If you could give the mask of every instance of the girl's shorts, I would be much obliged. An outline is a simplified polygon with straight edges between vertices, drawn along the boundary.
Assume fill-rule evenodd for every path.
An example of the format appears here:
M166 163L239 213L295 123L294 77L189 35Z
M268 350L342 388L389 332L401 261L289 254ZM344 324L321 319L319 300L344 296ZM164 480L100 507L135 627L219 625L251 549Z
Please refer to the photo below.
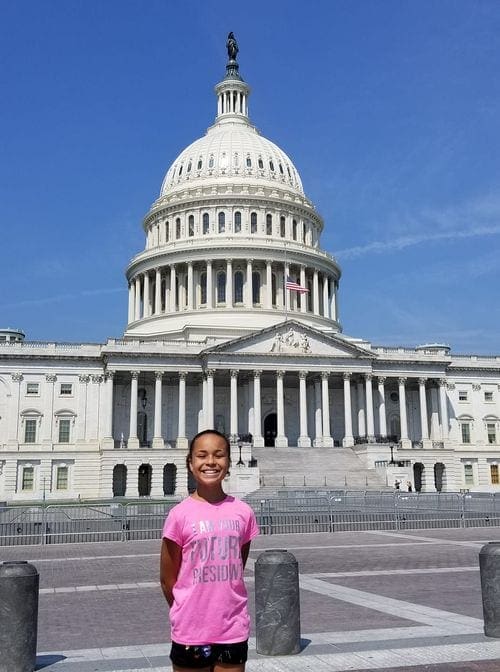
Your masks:
M247 661L248 649L248 641L236 643L222 644L196 645L184 645L172 641L170 657L171 661L178 667L195 668L203 668L211 666L217 663L227 663L235 665L242 664Z

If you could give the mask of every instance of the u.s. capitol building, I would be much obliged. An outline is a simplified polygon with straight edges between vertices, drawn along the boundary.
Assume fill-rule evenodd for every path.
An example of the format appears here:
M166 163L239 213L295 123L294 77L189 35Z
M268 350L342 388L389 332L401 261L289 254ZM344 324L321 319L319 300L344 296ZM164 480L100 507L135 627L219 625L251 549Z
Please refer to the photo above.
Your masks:
M251 451L293 450L296 455L322 449L326 473L342 452L351 451L360 465L379 474L381 483L392 485L395 478L419 491L494 490L499 488L500 436L500 357L454 355L446 345L430 344L413 348L379 347L342 333L338 300L341 271L335 259L320 247L323 220L305 194L299 173L286 153L256 131L248 116L249 88L240 75L235 46L230 43L225 78L215 87L217 112L214 124L176 158L166 173L158 197L144 219L145 248L128 263L128 323L123 339L109 339L104 345L28 342L21 331L0 331L0 501L184 494L187 488L186 449L189 439L200 429L214 427L231 437L234 453L229 489L242 492L258 488L259 472Z

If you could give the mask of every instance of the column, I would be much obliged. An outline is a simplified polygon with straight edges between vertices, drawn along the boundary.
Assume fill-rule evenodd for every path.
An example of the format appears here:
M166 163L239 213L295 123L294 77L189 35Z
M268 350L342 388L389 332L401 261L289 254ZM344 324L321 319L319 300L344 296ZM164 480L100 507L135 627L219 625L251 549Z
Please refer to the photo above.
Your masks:
M113 434L113 398L114 376L114 371L107 371L105 374L105 402L103 412L103 447L112 448L114 447Z
M193 310L193 296L194 292L193 281L193 263L190 261L187 266L188 270L187 275L187 310Z
M441 436L439 421L439 395L438 388L435 384L430 388L431 398L431 427L430 438L435 441L440 440Z
M402 446L405 447L403 442L409 443L408 434L407 418L406 403L406 399L405 388L406 378L401 377L398 379L399 393L400 419L400 424L401 438Z
M300 306L300 312L305 313L307 310L307 292L301 292L299 296ZM300 268L300 284L302 287L306 287L305 266L301 265Z
M153 448L164 448L164 441L162 437L162 385L163 371L155 371L155 392L154 415L154 433L152 445Z
M285 435L284 401L284 390L283 385L284 371L277 371L276 376L277 413L277 435L275 439L275 447L288 447L288 442L287 438Z
M167 314L170 310L170 291L169 282L168 278L170 274L169 271L169 267L167 267L165 273L165 298L164 296L165 311Z
M233 305L233 278L232 263L232 259L228 259L226 262L226 306L232 309Z
M46 444L52 444L53 440L54 399L55 384L57 380L57 376L54 374L46 374L45 378L47 391L45 397L46 404L44 404L44 412L42 420L42 427L44 428L42 442ZM37 442L40 442L39 438Z
M306 387L307 371L299 371L299 414L300 434L298 440L298 447L311 447L311 442L309 435L308 437L307 416L307 391Z
M271 260L266 260L266 282L265 305L265 309L272 309L272 264Z
M127 447L132 449L139 448L139 442L137 432L137 414L138 392L138 385L139 371L132 371L131 376L130 410L129 427L129 435Z
M327 318L329 317L329 301L328 288L329 290L328 284L329 286L328 277L325 275L323 275L323 316Z
M186 428L186 382L187 372L179 372L178 402L178 434L176 442L176 448L187 448L188 444L188 441L185 435L186 433L185 426Z
M238 434L238 399L237 394L238 372L237 370L231 370L230 373L230 435L233 440L237 440Z
M213 282L212 261L208 259L206 268L207 282L207 309L213 309Z
M439 390L441 425L441 436L443 441L448 439L448 420L447 397L447 388L446 390L447 383L446 379L439 379Z
M176 289L176 268L173 264L170 269L170 312L177 312Z
M130 281L128 288L129 291L128 296L128 324L134 321L135 297L135 285L133 281Z
M364 394L363 385L362 381L358 381L357 386L357 396L358 418L358 437L365 437L366 435L365 413Z
M143 309L143 317L149 317L151 313L150 308L151 308L150 301L150 290L149 275L149 271L144 274L144 286Z
M335 289L335 281L331 281L330 284L330 316L332 320L337 320L336 294Z
M350 447L354 445L353 431L352 426L351 390L351 372L344 372L343 376L344 392L344 414L345 434L343 440L343 447Z
M381 437L387 437L387 424L386 419L385 396L385 377L379 377L378 380L379 409L379 429Z
M421 435L422 441L429 439L428 426L427 406L426 397L426 378L419 378L418 382L419 384L420 417L421 421Z
M314 269L313 278L313 312L315 315L319 315L319 292L318 273L317 269Z
M13 391L10 408L11 414L12 422L9 422L9 444L14 447L16 447L19 439L19 417L20 407L21 385L24 377L19 371L11 375ZM23 443L24 439L24 435L21 440Z
M141 291L140 276L136 276L135 281L135 315L134 319L138 321L141 317L140 303L141 299Z
M214 370L207 370L207 397L206 420L206 426L210 429L214 428L215 417L214 416Z
M253 305L252 286L252 259L248 259L247 262L246 281L245 285L246 289L246 308L251 309Z
M264 439L262 435L261 406L261 377L262 371L258 370L254 370L253 374L254 376L254 425L253 442L255 447L264 447Z
M330 419L329 396L329 376L328 372L322 372L321 375L322 395L322 399L323 441L322 443L323 447L333 447L333 440L330 431Z
M161 272L160 268L155 268L155 297L154 314L158 316L161 312Z
M373 402L372 379L372 374L365 374L366 398L367 427L367 441L373 443L375 440L374 433L374 421Z
M288 263L287 262L284 266L284 293L285 311L288 312L290 311L290 290L286 289L286 284L287 280L290 275L290 268Z
M323 439L322 432L322 409L321 388L321 384L319 379L314 380L315 413L315 437L313 443L314 447L321 447Z
M79 381L77 403L76 435L76 443L84 443L86 438L87 407L88 386L90 382L90 375L86 374L79 374Z

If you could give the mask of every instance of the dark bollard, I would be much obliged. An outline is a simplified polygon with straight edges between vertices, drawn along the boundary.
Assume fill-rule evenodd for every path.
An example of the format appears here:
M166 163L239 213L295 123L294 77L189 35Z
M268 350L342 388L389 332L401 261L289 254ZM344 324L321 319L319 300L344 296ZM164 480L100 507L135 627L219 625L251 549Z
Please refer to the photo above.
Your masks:
M484 621L484 631L486 636L500 638L500 542L490 542L483 546L479 554L480 573Z
M37 624L38 612L39 575L36 568L25 561L17 562L3 562L0 567L0 672L33 672L36 664Z
M296 558L290 553L285 550L267 550L260 554L255 564L255 602L256 624L256 647L257 653L271 656L296 654L300 652L300 609L298 564Z

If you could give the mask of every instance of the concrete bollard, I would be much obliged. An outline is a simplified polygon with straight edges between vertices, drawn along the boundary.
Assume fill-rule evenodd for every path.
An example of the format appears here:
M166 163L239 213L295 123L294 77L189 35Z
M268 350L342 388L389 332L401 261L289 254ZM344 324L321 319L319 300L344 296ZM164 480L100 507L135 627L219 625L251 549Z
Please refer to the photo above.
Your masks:
M257 653L271 656L296 654L300 652L300 609L298 564L296 558L290 553L285 550L267 550L260 554L255 563L255 602L256 624L256 647Z
M491 637L500 638L500 542L491 542L484 545L481 549L479 555L480 572L485 635Z
M36 653L39 585L39 575L36 568L25 561L17 562L3 562L0 567L0 672L33 672L36 665Z

